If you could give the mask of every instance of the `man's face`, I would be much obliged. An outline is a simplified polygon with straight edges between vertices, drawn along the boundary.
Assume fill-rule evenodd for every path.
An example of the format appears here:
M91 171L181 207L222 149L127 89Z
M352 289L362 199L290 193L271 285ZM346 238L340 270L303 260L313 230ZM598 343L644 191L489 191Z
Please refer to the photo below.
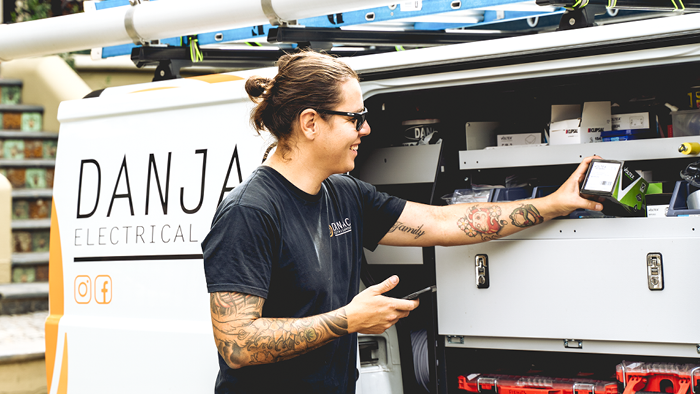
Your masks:
M327 115L329 122L321 121L321 132L319 136L318 152L322 165L327 168L333 174L349 172L354 168L354 162L360 142L360 138L368 135L371 131L369 124L365 121L359 133L356 129L356 123L354 118L341 115ZM360 86L358 81L354 79L349 79L341 85L342 101L336 108L330 110L346 112L361 112L364 108Z

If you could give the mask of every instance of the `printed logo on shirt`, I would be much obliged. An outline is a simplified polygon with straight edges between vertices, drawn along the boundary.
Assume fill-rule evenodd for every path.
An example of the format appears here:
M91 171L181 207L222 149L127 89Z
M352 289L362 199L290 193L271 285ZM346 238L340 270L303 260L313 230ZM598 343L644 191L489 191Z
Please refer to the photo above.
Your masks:
M349 218L346 218L342 221L338 221L334 222L329 225L330 237L339 236L348 233L352 231L352 226Z

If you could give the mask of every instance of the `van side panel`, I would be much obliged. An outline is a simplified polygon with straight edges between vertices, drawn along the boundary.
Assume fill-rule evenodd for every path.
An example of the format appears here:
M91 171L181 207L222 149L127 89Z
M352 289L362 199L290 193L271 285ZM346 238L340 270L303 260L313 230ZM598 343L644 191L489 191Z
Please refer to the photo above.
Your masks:
M252 104L245 94L241 81L129 94L125 97L99 98L64 103L55 178L51 255L51 316L47 323L47 376L51 393L129 392L211 392L218 370L217 356L213 338L200 244L208 232L214 212L220 200L259 164L266 147L266 139L255 134L249 127L249 115ZM64 375L68 382L54 378Z

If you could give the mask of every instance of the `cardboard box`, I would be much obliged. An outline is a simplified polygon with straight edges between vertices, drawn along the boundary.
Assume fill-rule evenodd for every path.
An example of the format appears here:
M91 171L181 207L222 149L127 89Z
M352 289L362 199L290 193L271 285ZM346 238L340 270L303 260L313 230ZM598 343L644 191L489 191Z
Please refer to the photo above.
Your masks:
M581 144L581 130L578 126L576 128L553 130L550 131L550 145Z
M601 101L599 102L584 102L583 111L581 119L581 143L593 143L602 142L601 132L606 131L612 131L611 112L611 105L609 101Z
M582 184L581 195L592 195L605 197L603 213L613 216L646 216L646 194L650 184L638 173L630 168L622 161L593 159Z
M505 146L524 145L541 144L541 133L527 133L525 134L501 134L497 135L497 146Z
M612 130L629 130L650 129L649 112L641 112L639 113L617 114L611 116L611 122Z
M574 104L568 105L551 105L551 117L550 121L551 123L573 119L580 119L581 115L581 106L578 104Z
M565 120L553 122L550 125L550 139L549 141L550 145L577 144L581 143L581 138L580 119L568 119L570 120Z

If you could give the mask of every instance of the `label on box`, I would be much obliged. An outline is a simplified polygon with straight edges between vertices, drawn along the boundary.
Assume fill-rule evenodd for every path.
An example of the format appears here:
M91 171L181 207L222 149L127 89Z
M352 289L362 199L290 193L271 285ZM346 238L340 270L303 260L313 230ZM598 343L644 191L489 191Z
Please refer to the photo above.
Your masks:
M600 161L593 161L587 175L586 181L583 188L586 190L602 192L608 193L612 193L622 164L618 161L617 163Z
M642 113L618 114L611 116L612 122L612 130L631 130L646 129L650 128L649 119L649 114L646 112Z
M515 134L497 135L497 142L498 146L528 145L537 144L541 143L541 133L528 133L526 134Z
M581 121L581 128L586 131L585 135L581 137L581 143L593 143L602 142L601 131L611 131L611 126L610 101L604 101L602 102L584 102L583 111Z
M669 205L655 205L653 206L647 206L647 217L666 217L666 214L669 208Z
M602 128L587 128L586 131L585 136L581 139L585 143L593 143L602 142L602 132L605 130Z
M580 128L568 128L570 129L550 130L550 145L575 144L581 144L581 135Z

